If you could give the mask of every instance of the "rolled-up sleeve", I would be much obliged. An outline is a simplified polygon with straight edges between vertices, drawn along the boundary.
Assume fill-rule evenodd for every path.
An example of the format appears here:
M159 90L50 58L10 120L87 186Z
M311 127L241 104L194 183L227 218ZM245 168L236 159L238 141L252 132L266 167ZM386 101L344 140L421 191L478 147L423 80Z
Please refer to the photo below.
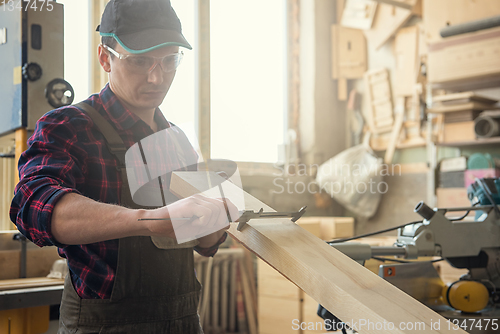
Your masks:
M62 247L66 246L56 241L51 232L51 221L54 208L59 199L64 195L71 192L80 193L79 188L83 185L85 161L87 154L78 141L79 137L78 128L85 129L85 119L70 108L55 110L46 114L38 121L34 133L28 141L28 149L21 155L18 165L20 180L16 187L10 210L11 221L16 224L19 231L38 246L55 246Z

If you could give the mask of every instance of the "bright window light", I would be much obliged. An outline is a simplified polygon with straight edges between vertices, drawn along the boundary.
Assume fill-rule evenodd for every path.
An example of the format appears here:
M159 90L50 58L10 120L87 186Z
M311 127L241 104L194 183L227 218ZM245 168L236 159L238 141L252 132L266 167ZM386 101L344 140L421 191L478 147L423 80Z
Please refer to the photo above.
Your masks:
M90 44L89 40L90 34L95 31L95 27L90 27L89 22L89 0L60 0L56 2L64 4L64 79L71 84L75 92L74 104L88 98L90 85L90 68L88 48Z
M278 159L278 145L283 143L283 137L286 102L286 2L282 0L210 0L211 46L211 158L221 158L239 161L268 162L275 163Z
M175 78L169 91L165 99L160 108L167 119L180 127L185 132L194 132L195 116L195 54L196 50L191 50L183 49L184 55L181 65L178 67ZM177 0L171 0L172 6L176 12L181 22L183 34L189 43L195 48L195 1Z

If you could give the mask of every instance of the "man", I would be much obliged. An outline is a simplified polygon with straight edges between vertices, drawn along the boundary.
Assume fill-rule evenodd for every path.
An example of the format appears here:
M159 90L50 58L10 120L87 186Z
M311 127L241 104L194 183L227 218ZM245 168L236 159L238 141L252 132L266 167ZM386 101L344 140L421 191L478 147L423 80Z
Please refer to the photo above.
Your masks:
M39 246L56 245L61 256L67 258L69 269L62 300L59 333L201 333L197 312L200 285L195 276L193 262L193 243L179 245L172 241L175 233L169 220L138 220L152 218L199 217L187 223L197 227L228 226L227 213L222 201L198 195L154 209L144 209L132 202L124 164L124 151L159 130L174 129L181 141L186 142L184 135L165 119L158 108L169 89L182 56L178 47L192 48L182 35L180 22L168 0L111 0L107 5L98 28L103 39L98 51L99 63L109 75L109 82L99 94L93 95L82 103L50 111L41 118L19 162L20 179L11 207L11 218L21 232ZM196 161L197 155L191 147L179 146L175 138L160 149L168 153L167 169L185 169L185 161ZM226 237L226 232L222 229L198 239L195 249L204 256L213 256ZM229 205L230 214L235 214L236 207Z

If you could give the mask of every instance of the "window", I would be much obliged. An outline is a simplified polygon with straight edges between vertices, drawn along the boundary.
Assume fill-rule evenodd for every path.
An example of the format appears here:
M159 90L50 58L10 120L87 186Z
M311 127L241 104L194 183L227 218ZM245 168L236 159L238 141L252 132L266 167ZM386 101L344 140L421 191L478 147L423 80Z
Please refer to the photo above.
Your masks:
M95 27L90 27L89 22L89 0L81 0L77 1L71 0L61 0L57 2L64 5L64 77L72 86L75 92L74 104L87 98L89 94L90 68L88 48L90 44L89 38L91 33L95 32Z
M286 2L282 0L256 0L252 1L238 0L210 0L211 48L211 158L223 158L237 161L274 162L278 161L278 145L282 144L286 111L286 68L287 64L286 49Z
M172 6L176 12L181 22L183 34L189 43L193 46L193 50L184 49L184 56L181 64L177 70L176 76L166 97L160 108L167 119L180 127L190 136L194 129L196 111L195 110L196 89L195 84L195 21L196 17L195 12L195 0L188 1L184 0L171 0ZM194 143L191 138L191 142Z

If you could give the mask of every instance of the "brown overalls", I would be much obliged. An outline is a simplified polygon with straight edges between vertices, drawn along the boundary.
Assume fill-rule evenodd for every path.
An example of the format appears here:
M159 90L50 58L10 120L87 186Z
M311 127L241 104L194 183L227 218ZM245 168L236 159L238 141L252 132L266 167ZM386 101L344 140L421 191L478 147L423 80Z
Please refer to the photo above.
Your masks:
M62 298L59 334L74 333L130 333L195 334L202 333L197 312L201 287L195 275L193 249L194 243L177 245L173 239L144 237L119 238L118 260L115 280L110 299L81 299L76 292L71 281L71 275L67 275ZM125 169L125 145L116 131L98 112L87 104L81 103L76 105L91 117L106 139L108 148L115 156L121 165L122 189L122 205L133 208L139 208L132 202Z

